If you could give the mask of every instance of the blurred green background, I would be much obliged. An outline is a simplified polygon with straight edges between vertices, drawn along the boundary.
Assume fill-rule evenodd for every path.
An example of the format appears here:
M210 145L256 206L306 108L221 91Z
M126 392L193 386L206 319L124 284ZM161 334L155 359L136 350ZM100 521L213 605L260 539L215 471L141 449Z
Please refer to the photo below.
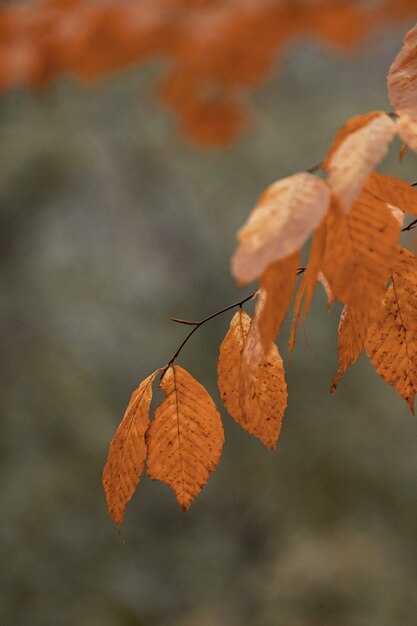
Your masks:
M323 292L319 287L311 314L299 337L291 368L287 354L288 323L278 341L287 365L289 401L277 450L273 454L244 432L223 412L226 440L221 463L187 515L181 514L169 488L144 478L127 510L121 539L106 511L101 476L109 444L136 383L169 359L187 330L167 320L171 315L197 320L240 297L228 269L237 230L265 187L273 181L321 161L334 134L349 116L375 109L389 109L384 77L408 28L404 25L381 30L352 56L339 56L314 42L289 46L282 67L261 90L248 96L253 117L252 129L229 149L200 151L179 134L174 116L156 103L153 84L164 64L156 63L115 75L86 88L64 77L42 91L17 90L1 94L0 181L1 213L1 419L0 423L1 555L1 624L24 626L413 626L417 624L417 423L404 404L374 372L364 357L347 373L336 396L327 392L337 365L337 329L340 305L328 314ZM180 363L209 389L218 404L216 358L231 316L224 315L199 330L181 354ZM397 143L381 170L417 180L416 156L409 153L400 167Z

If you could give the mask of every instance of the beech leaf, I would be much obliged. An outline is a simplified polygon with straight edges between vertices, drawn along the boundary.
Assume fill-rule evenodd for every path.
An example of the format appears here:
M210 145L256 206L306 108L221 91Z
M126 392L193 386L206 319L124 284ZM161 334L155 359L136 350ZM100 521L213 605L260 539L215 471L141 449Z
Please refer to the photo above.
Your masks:
M415 117L417 116L417 67L416 63L417 53L417 26L414 26L406 35L401 49L391 66L388 73L387 79L388 93L391 104L397 112L402 114L406 113Z
M386 293L383 306L383 316L380 323L373 323L370 327L365 345L366 351L377 373L389 384L395 388L397 392L409 405L414 414L414 401L417 388L417 258L410 252L400 247L399 259L392 277L392 282Z
M328 160L327 166L328 176L327 181L335 196L342 211L348 213L351 209L354 202L358 197L364 184L375 167L387 153L389 144L396 133L396 124L389 116L381 112L358 130L351 133L341 142Z
M342 311L338 331L338 342L339 364L337 372L332 381L330 392L335 392L342 377L350 365L354 364L358 358L363 348L371 321L369 314L360 308L349 305L345 305Z
M258 325L263 348L265 355L269 351L271 344L275 341L282 323L288 310L297 279L297 269L300 265L300 254L297 252L283 260L270 264L262 275L260 283L265 292L265 303L259 316Z
M326 245L322 268L336 299L366 311L374 319L380 314L381 306L387 282L395 264L398 252L397 243L400 233L400 225L387 204L364 189L348 215L342 213L334 206L328 217Z
M149 413L152 396L152 383L159 370L157 370L141 382L139 386L133 393L123 418L110 445L106 464L103 471L103 482L109 514L118 526L122 522L127 504L131 498L139 482L143 470L147 452L145 433L149 424Z
M185 370L178 365L171 365L165 373L159 384L166 398L155 410L155 418L150 424L146 434L146 440L148 448L147 473L152 480L159 480L171 487L182 510L187 511L193 500L198 494L219 462L224 441L223 427L219 413L211 397L205 388Z
M258 363L259 353L255 355L255 368L251 359L250 349L245 351L245 345L254 346L253 342L247 340L251 325L251 318L240 308L233 317L228 331L220 347L220 354L218 362L218 384L221 396L226 409L236 422L248 432L258 438L270 449L274 449L279 435L283 416L287 403L287 392L283 364L276 345L272 345L266 357L262 356Z
M239 245L232 262L232 270L235 277L242 283L247 283L259 277L271 263L285 258L299 250L312 232L323 219L330 202L330 191L325 182L319 178L309 173L299 173L276 182L268 188L260 198L244 226L238 232Z
M385 175L377 172L373 172L366 183L366 189L388 204L394 206L404 212L417 217L417 190L408 183L395 177Z

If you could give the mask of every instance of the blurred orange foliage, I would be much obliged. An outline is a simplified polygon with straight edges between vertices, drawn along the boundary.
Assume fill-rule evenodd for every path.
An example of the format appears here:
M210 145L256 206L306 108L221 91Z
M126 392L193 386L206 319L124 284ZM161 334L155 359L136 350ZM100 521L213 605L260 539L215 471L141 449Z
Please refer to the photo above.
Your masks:
M375 27L388 20L403 20L417 15L417 0L389 0L372 4L346 0L136 0L95 2L91 0L40 0L32 3L11 3L0 8L0 87L4 89L19 86L42 87L59 74L69 74L87 82L114 71L155 58L169 58L169 64L159 90L160 100L177 111L182 128L189 137L202 144L227 144L243 130L246 120L242 98L242 87L257 87L276 64L277 53L292 39L302 37L312 37L337 48L349 50L371 32Z

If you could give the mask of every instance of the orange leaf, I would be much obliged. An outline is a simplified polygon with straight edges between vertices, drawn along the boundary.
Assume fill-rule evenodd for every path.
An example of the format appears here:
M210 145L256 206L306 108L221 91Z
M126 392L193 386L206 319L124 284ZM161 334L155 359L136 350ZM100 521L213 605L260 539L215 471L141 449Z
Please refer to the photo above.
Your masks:
M327 217L317 229L312 240L308 265L304 273L302 281L298 289L295 299L294 312L289 343L289 349L292 354L295 346L297 325L301 310L301 305L303 302L303 319L305 320L312 300L317 282L320 276L320 269L322 265L326 244L327 222ZM327 288L326 292L328 299L328 308L329 306L329 291L331 288L326 277Z
M351 209L353 202L357 199L364 184L375 167L387 153L389 145L396 131L396 124L386 113L381 113L371 118L366 125L351 133L341 141L328 160L327 166L328 176L327 181L335 196L343 212L348 213Z
M275 340L289 307L294 289L297 279L297 269L300 265L300 255L297 251L296 253L280 261L275 262L269 266L262 275L260 283L265 292L265 304L259 317L258 325L263 348L266 355L271 345Z
M110 445L106 464L103 473L103 485L105 490L108 509L109 513L117 525L121 524L127 504L131 498L139 482L144 466L147 451L145 439L145 433L149 424L149 413L152 396L152 383L159 369L141 382L139 386L133 393L123 418Z
M218 365L218 383L221 396L226 409L236 422L248 432L258 438L270 449L274 449L279 435L283 416L287 403L287 394L283 364L276 345L272 345L267 357L263 356L258 363L259 351L252 361L250 348L255 346L249 335L251 327L254 335L254 317L251 325L251 319L241 308L232 319L229 330L221 344ZM245 347L249 345L249 350Z
M150 424L146 434L146 440L148 447L147 474L153 480L161 480L173 489L179 504L183 511L187 511L193 500L198 494L219 462L224 441L223 428L219 413L212 399L204 387L185 370L176 364L167 369L160 384L166 399L155 409L155 418Z
M404 41L403 46L391 66L387 77L388 93L390 101L395 110L402 114L405 113L415 117L417 114L417 25L406 34Z
M417 217L417 190L408 183L400 179L375 172L373 172L367 182L365 188L383 201L398 208L402 211Z
M397 243L400 233L400 224L393 215L388 205L364 189L348 215L341 213L335 206L328 215L326 248L323 263L323 269L336 299L368 312L373 319L379 315L386 285L397 257Z
M414 414L414 402L417 386L417 257L401 247L399 259L392 278L392 283L387 290L383 307L383 317L381 323L374 323L370 327L365 345L366 351L376 371L386 382L394 387L399 395L408 403Z
M330 202L330 192L325 182L319 178L309 173L299 173L276 182L267 189L252 212L246 223L238 232L239 245L232 262L232 270L235 277L243 284L258 278L271 263L283 259L299 250L317 225L321 222Z
M398 118L396 123L397 129L398 134L407 145L415 152L417 152L417 111L410 115L406 113L402 113Z
M335 152L343 143L348 136L364 127L375 118L382 114L380 111L374 111L369 113L357 115L347 120L343 126L339 130L334 141L329 149L321 166L322 169L327 170Z
M342 312L339 325L338 334L339 367L335 376L332 381L330 392L335 392L339 382L348 367L356 361L360 354L364 345L371 320L366 311L362 311L360 307L353 307L349 305L345 305Z

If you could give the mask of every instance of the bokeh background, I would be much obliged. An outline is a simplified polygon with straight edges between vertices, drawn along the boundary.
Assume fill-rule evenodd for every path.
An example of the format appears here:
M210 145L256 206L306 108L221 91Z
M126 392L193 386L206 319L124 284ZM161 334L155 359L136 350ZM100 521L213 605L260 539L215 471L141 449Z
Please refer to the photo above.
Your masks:
M273 181L320 162L334 134L348 117L375 109L389 110L385 84L387 70L412 23L381 28L349 55L339 55L319 43L301 41L287 47L281 67L260 90L247 96L253 120L251 129L227 149L199 149L180 134L174 115L156 104L153 84L164 62L155 62L112 75L87 88L64 76L43 90L16 89L0 94L1 330L0 376L2 415L0 423L1 575L0 623L21 626L413 626L417 625L417 422L405 405L373 371L365 356L347 373L336 395L327 394L337 363L338 304L330 314L320 287L289 367L287 323L278 342L287 364L289 401L277 450L273 454L244 432L223 412L226 440L221 463L187 514L181 514L169 488L143 478L127 512L120 537L107 513L100 479L109 444L136 383L169 360L187 330L169 321L170 316L199 319L241 297L228 269L237 231L264 188ZM220 400L216 385L217 349L231 319L227 314L202 327L185 348L179 361ZM381 169L411 181L417 179L416 156L409 153L399 166L397 143ZM413 247L413 235L404 241Z

